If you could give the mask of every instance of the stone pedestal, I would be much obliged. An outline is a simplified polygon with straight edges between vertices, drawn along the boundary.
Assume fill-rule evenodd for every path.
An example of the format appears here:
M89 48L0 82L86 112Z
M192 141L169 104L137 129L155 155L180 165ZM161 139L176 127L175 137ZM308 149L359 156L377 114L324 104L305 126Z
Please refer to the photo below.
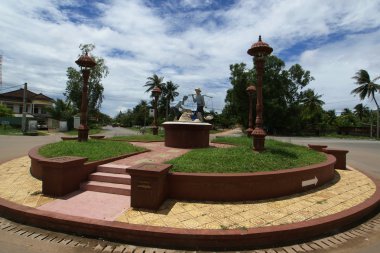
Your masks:
M180 148L205 148L209 147L209 132L212 128L212 125L208 123L179 122L178 122L165 122L162 124L165 130L165 146L169 147Z
M329 154L333 155L336 159L336 162L334 168L337 169L346 169L346 154L350 151L346 150L333 149L327 148L323 148L322 151L328 154Z
M87 158L79 157L57 157L39 161L42 168L42 190L43 194L56 197L63 196L74 191L79 189L81 181L81 171L83 168L84 164L87 160Z
M157 210L166 199L168 194L168 172L172 165L168 164L142 163L126 169L127 173L129 173L131 177L131 207Z

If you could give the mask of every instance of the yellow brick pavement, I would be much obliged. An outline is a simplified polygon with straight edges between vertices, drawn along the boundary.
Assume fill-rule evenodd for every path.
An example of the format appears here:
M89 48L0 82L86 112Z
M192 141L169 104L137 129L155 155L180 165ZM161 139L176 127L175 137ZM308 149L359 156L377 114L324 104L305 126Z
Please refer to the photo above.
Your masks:
M27 206L32 207L37 207L54 200L54 198L50 198L42 195L42 182L32 177L29 171L30 167L30 158L26 156L21 158L15 159L5 163L0 164L0 197L13 202Z
M338 170L336 174L334 181L320 188L307 192L280 198L258 201L253 201L233 203L213 202L192 202L171 200L167 200L160 208L157 212L135 209L129 209L116 219L119 221L134 224L138 224L169 227L195 229L244 229L294 223L331 215L355 206L361 203L373 195L376 190L376 186L370 179L360 172L353 170Z

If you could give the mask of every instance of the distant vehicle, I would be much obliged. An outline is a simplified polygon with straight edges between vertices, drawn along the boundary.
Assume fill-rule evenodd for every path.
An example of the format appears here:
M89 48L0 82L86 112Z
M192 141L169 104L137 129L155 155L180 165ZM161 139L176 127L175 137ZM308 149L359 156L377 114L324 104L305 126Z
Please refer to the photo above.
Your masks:
M48 130L48 127L46 123L44 122L38 122L37 127L38 130Z

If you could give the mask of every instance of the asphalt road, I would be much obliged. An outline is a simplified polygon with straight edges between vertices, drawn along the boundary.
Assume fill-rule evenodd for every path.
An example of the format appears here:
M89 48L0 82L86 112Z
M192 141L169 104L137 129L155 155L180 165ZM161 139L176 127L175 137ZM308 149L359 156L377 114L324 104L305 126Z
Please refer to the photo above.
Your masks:
M380 141L354 140L346 140L319 138L281 137L269 137L301 145L314 144L325 144L332 148L349 149L347 160L348 165L361 170L380 180ZM20 236L14 234L0 229L0 253L5 252L93 252L93 248L75 248ZM18 157L26 155L30 148L36 146L61 140L59 134L50 136L0 136L0 163ZM378 253L380 248L380 232L374 232L366 237L353 240L342 245L338 248L334 249L329 249L328 252L337 253ZM118 128L106 127L106 136L137 134L134 131ZM34 229L38 232L38 228L28 227L32 230ZM94 243L94 240L88 239L90 241Z
M271 138L300 145L315 144L328 145L328 148L334 148L348 150L349 152L347 155L347 164L354 168L359 169L373 177L380 179L380 141L368 140L353 140L343 139L323 138L319 138L289 137L268 137Z

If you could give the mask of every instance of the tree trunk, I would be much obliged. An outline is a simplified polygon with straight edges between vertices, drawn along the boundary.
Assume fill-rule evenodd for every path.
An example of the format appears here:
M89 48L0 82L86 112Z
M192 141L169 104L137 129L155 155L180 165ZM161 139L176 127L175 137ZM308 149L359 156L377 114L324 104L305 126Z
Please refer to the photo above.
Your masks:
M377 113L377 130L376 135L377 137L375 138L379 139L379 126L380 120L379 119L380 109L378 106Z
M169 100L167 100L166 103L166 116L165 114L166 118L165 116L167 122L168 120L168 110L169 104Z

